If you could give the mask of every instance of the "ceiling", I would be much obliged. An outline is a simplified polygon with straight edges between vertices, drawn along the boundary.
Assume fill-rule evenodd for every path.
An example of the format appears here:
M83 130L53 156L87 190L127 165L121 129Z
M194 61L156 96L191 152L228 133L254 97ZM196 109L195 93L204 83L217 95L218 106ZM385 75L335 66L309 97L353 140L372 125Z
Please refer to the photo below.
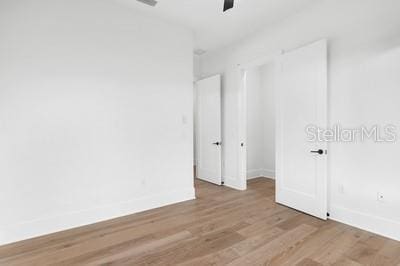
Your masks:
M195 38L195 50L202 50L207 51L223 47L235 42L254 32L279 21L321 1L322 0L235 0L235 7L225 13L222 12L224 0L159 0L158 4L154 7L148 6L134 0L117 0L124 4L141 10L170 21L181 24L189 28L194 32Z

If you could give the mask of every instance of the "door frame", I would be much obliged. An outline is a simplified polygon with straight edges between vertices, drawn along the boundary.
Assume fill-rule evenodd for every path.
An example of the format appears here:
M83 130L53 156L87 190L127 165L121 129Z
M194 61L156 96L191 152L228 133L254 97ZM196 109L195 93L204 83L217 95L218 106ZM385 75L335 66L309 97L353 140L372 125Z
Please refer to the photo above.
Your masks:
M237 65L240 76L238 99L239 105L238 115L239 123L239 127L238 134L239 138L238 161L238 169L239 189L243 190L247 190L247 147L246 143L247 139L247 83L246 74L249 69L262 66L269 63L273 63L274 65L275 77L277 77L279 72L281 56L296 49L322 41L328 42L327 39L321 39L306 43L291 49L277 51L268 55L263 56L245 63L239 64ZM279 146L281 142L281 140L278 135L279 117L279 112L280 108L279 101L276 101L275 106L276 114L275 125L276 123L275 132L275 142L276 170L276 178L279 174L277 164L279 163L277 158L280 154ZM329 214L329 189L330 183L328 171L328 167L329 153L326 154L325 166L326 186L327 194L326 203L328 212ZM325 108L326 124L328 126L330 125L329 116L329 92L326 96ZM277 89L278 83L275 78L274 82L275 86L275 98L280 99L279 89ZM327 150L329 151L330 147L329 143L326 143ZM328 91L328 84L326 84L326 91ZM329 80L328 73L327 71L327 80Z
M260 67L266 64L273 63L274 65L274 74L276 74L276 68L278 67L279 57L285 51L280 51L270 55L264 56L243 64L238 64L237 66L239 70L240 76L240 83L238 96L239 98L239 111L238 109L239 117L239 144L238 161L238 165L239 183L239 189L243 190L247 190L247 72L251 69L256 67ZM276 144L276 138L275 139L275 146ZM277 106L274 107L277 109Z

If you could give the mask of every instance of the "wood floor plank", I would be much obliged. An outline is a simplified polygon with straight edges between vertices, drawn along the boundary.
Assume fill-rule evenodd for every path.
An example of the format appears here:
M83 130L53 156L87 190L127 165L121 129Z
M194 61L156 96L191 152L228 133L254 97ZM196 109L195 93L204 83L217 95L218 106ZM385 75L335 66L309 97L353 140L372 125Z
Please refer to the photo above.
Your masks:
M308 225L300 225L292 230L287 232L281 236L275 239L261 247L244 255L230 263L228 265L232 266L251 265L264 265L271 260L276 256L285 251L292 248L297 245L305 238L309 235L317 230L316 228Z
M295 265L298 266L321 266L324 264L321 264L311 259L308 258L304 259Z
M193 259L179 265L225 265L246 254L262 246L281 235L285 232L277 227L273 227L258 235L249 238L245 238L244 240L237 243L225 249L205 255L205 256Z
M309 257L318 250L323 249L329 245L330 241L342 233L344 229L340 226L329 222L320 228L314 233L304 240L302 244L296 247L286 251L275 257L270 261L270 265L274 265L278 266L283 265L289 266L298 264L305 260L310 259Z
M365 237L368 237L369 233L349 227L345 226L345 230L338 236L334 238L326 245L320 247L315 250L315 252L309 257L326 265L335 264L343 258L348 258L346 255L359 241Z
M244 238L233 230L225 230L221 231L215 232L209 234L185 241L178 245L161 252L154 252L138 259L138 257L130 257L117 261L112 261L107 264L114 265L175 265L182 263L191 259L200 257L214 251L218 251L223 249L243 240Z
M301 266L338 265L370 265L385 266L400 265L400 243L383 237L332 221L323 221L278 204L274 202L275 185L273 180L260 178L249 181L247 191L238 191L196 180L195 184L197 199L74 229L0 247L0 265L10 266L15 265L31 266L60 265L186 265L194 266L203 265L297 265Z

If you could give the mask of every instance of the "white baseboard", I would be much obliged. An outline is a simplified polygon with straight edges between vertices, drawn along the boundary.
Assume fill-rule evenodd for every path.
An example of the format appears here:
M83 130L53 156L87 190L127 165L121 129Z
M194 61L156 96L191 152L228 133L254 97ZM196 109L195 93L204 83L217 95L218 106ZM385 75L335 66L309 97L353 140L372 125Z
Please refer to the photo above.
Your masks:
M189 188L140 198L125 202L104 206L98 207L94 209L76 211L53 217L46 218L19 224L8 226L4 228L0 228L0 245L3 245L23 240L45 235L70 229L120 217L160 207L195 199L195 192L194 188Z
M275 179L275 172L274 170L266 169L255 169L251 170L248 170L247 173L247 178L248 180L260 177L266 177L271 179Z
M224 185L231 188L238 190L246 190L247 185L245 180L244 182L242 182L244 181L237 178L225 177L224 178Z
M249 169L251 170L247 170L247 178L248 180L256 178L261 177L260 172L262 170L258 169Z
M400 241L400 223L396 221L375 216L359 212L336 206L330 206L330 219L352 226L383 236L399 241Z

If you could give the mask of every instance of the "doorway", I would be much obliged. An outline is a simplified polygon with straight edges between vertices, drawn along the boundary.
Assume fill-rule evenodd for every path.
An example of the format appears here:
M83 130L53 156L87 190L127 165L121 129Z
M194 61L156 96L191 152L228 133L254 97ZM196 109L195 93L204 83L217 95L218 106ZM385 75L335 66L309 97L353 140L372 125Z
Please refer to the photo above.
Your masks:
M247 180L261 177L275 179L275 109L276 104L275 93L275 62L269 62L263 65L254 67L247 70L246 79L246 92L247 96L246 99L247 113L246 117L247 121L246 138L246 148L247 152L246 165L246 170Z
M275 175L276 183L276 202L322 219L326 220L328 215L327 198L327 158L328 154L327 143L308 140L306 133L307 127L311 125L317 128L327 129L327 40L321 40L290 51L286 51L240 66L242 85L240 89L239 122L240 149L239 154L239 177L242 189L246 189L248 179L253 177ZM268 102L269 107L265 108L266 100L264 94L273 97L273 101ZM276 160L274 169L268 169L268 164ZM275 156L271 156L270 151L274 151ZM275 120L275 124L271 123L270 119Z

